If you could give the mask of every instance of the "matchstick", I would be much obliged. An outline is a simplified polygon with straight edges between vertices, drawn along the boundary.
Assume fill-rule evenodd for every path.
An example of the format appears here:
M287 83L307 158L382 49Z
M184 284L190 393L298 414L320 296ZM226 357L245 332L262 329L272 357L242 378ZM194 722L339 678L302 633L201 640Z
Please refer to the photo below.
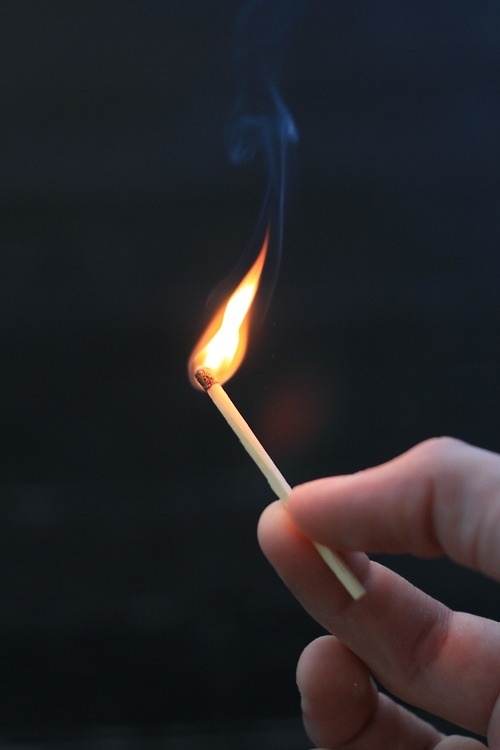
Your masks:
M200 385L208 394L235 433L246 450L266 478L272 490L286 506L291 490L290 486L225 391L217 380L213 372L208 367L199 367L194 374L195 378ZM355 601L359 599L367 592L351 570L337 554L324 545L313 542L316 549L326 564L344 586Z

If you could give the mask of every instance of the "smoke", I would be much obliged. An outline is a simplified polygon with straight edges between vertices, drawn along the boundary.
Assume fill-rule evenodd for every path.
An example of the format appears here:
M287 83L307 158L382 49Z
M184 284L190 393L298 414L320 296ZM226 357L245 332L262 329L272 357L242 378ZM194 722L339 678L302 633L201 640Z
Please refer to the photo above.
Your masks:
M291 147L297 140L297 133L293 119L280 93L280 87L293 32L305 4L300 0L246 0L236 18L232 52L236 90L236 95L230 116L226 136L229 157L232 163L242 165L261 158L265 166L266 181L261 211L251 240L237 268L240 274L252 263L260 249L265 235L269 230L269 246L258 303L258 314L262 319L270 301L278 273L282 249L289 152Z
M279 93L285 59L292 31L301 12L302 3L283 0L252 0L245 3L236 20L233 47L233 58L237 93L228 132L228 145L229 155L233 163L245 163L254 158L260 150L268 161L271 178L280 176L280 169L284 169L283 158L287 144L298 139L293 119Z

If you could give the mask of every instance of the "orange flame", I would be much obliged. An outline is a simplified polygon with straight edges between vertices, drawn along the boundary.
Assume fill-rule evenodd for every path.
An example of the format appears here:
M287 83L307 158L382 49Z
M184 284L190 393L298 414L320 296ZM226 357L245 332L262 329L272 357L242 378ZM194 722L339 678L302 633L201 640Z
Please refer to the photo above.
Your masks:
M191 378L198 367L207 367L212 370L221 384L228 380L239 367L246 351L247 346L251 307L257 292L268 248L268 234L266 234L261 250L255 262L226 302L221 306L213 317L194 349L189 360L188 370Z

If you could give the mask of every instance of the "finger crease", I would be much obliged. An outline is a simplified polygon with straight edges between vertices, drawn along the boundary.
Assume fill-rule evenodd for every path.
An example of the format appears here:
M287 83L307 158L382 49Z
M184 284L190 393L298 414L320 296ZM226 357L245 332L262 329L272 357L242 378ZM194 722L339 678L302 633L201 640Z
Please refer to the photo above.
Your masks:
M432 613L428 613L425 622L414 641L410 651L410 657L406 671L409 684L413 683L421 679L440 655L449 632L449 622L452 612L443 605L439 605Z

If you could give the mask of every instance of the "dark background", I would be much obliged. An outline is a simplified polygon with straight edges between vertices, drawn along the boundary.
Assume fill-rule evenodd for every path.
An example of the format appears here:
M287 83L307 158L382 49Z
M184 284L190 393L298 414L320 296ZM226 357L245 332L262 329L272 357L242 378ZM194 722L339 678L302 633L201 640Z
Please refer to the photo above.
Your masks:
M212 288L235 266L257 222L263 187L258 170L231 167L225 155L224 130L234 94L230 47L238 1L74 2L3 2L0 27L0 208L0 307L2 423L0 530L0 738L4 746L130 748L305 748L293 673L301 648L321 630L304 614L263 559L254 536L259 513L271 497L268 488L208 400L189 386L185 363L205 321L205 302ZM445 433L500 451L499 313L500 83L500 7L494 1L358 2L309 2L291 44L282 91L300 133L279 280L266 321L253 337L249 357L227 388L291 483L379 463L431 436ZM419 563L397 558L389 563L452 606L498 617L498 589L477 576L442 563Z

